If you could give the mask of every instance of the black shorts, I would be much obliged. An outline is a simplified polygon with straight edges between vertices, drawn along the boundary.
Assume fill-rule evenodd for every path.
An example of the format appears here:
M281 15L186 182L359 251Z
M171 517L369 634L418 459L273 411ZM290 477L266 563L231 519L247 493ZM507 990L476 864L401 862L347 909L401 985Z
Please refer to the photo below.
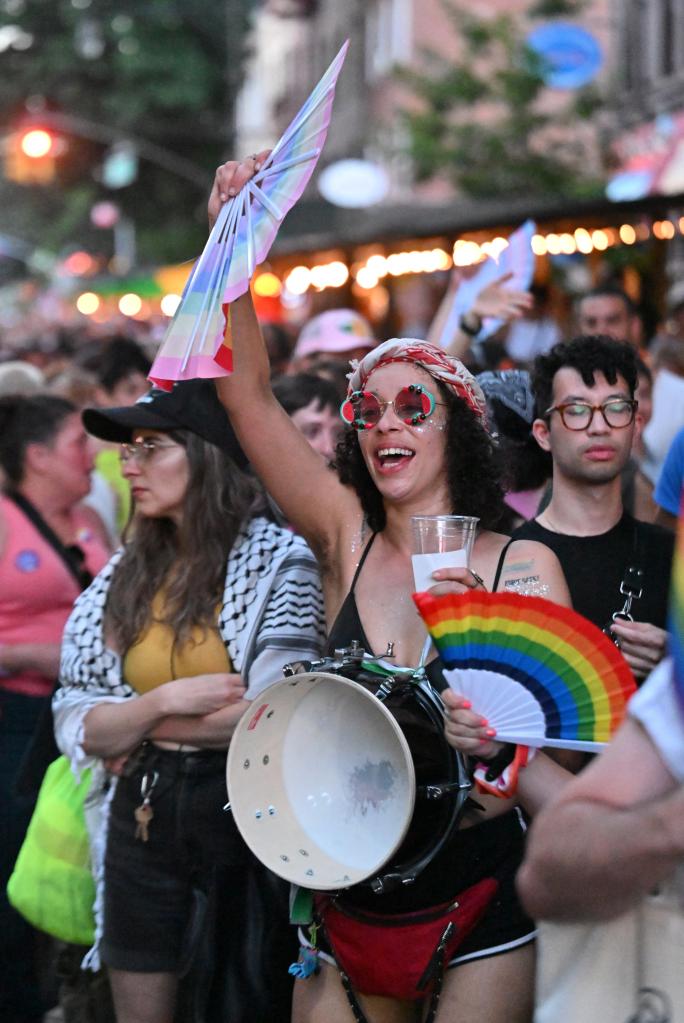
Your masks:
M230 812L223 811L227 800L225 776L226 752L185 753L163 750L149 743L133 756L140 759L130 776L119 778L110 813L105 861L104 892L104 931L101 946L101 960L112 968L135 972L181 972L203 902L202 893L209 892L216 869L228 867L237 887L246 868L248 853ZM151 799L153 816L149 823L147 842L135 837L136 825L134 811L141 803L141 782L144 774L157 771L158 777Z
M439 879L429 879L440 882L442 901L447 902L471 885L486 877L493 877L499 882L496 895L477 925L458 948L448 967L452 967L475 959L492 957L529 943L536 937L535 924L527 915L519 901L515 887L515 878L524 854L525 824L519 811L514 810L460 831L450 845L452 860L450 865L440 856ZM359 899L352 888L349 901L358 904L361 900L365 909L373 909L372 894ZM318 943L322 959L334 964L330 947L319 937ZM381 912L392 915L393 892L384 897ZM300 929L299 936L303 944L310 944ZM426 870L432 873L435 869L434 860ZM346 898L342 895L337 900L343 905ZM411 909L429 909L429 904Z

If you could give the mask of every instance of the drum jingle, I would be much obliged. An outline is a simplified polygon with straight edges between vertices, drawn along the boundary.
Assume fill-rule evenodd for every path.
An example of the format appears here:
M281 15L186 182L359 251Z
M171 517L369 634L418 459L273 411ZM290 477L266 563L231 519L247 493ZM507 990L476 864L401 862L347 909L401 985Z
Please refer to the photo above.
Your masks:
M440 850L455 829L471 787L465 760L445 741L442 702L421 671L397 668L368 656L355 644L331 658L285 666L286 677L260 693L238 724L230 744L227 766L228 795L237 827L254 855L276 874L295 884L316 890L335 891L363 883L379 894L412 882Z

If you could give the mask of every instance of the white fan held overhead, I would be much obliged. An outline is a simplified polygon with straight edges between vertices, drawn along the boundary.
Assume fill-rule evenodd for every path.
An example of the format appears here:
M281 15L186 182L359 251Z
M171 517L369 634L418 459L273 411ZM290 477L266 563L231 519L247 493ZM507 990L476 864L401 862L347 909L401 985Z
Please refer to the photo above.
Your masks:
M302 194L321 154L330 121L336 83L349 45L347 41L259 170L237 195L226 202L221 210L202 254L195 265L184 291L183 296L150 372L150 379L160 387L170 389L174 381L197 378L212 378L227 375L233 369L228 310L229 304L247 291L256 266L266 258L283 219Z

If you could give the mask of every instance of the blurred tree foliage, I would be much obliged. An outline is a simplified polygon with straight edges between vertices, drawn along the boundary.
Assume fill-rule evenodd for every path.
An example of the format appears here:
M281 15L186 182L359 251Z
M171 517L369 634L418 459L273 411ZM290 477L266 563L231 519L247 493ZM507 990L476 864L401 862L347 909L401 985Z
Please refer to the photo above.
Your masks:
M439 173L447 176L459 190L472 197L600 194L602 183L590 176L586 132L577 132L578 121L591 119L602 101L593 87L566 93L567 99L550 110L539 101L545 88L543 61L524 43L525 28L532 16L577 15L583 0L541 0L529 7L524 17L502 14L487 18L470 14L457 0L444 0L444 6L463 44L458 61L450 61L434 51L425 51L426 74L402 67L397 73L418 100L417 108L403 111L409 142L409 151L417 180L425 180Z
M57 179L49 186L24 186L0 180L4 231L58 252L71 242L111 251L111 232L99 232L89 225L91 204L102 199L114 200L136 224L139 261L161 262L188 258L197 253L206 234L206 197L216 165L231 152L232 106L241 74L252 0L0 0L0 119L3 136L28 123L39 124L45 112L78 117L121 136L142 139L196 166L196 183L141 158L136 179L124 188L109 189L100 178L109 144L76 131L63 131L66 149L57 159Z

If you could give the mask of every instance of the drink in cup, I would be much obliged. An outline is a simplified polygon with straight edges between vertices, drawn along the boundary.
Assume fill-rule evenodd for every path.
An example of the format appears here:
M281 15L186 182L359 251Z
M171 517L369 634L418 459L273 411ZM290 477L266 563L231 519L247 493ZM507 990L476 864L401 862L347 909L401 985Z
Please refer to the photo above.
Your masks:
M441 515L412 516L413 550L412 560L415 586L416 592L422 592L437 584L431 573L438 569L452 567L468 567L479 519L471 516Z

